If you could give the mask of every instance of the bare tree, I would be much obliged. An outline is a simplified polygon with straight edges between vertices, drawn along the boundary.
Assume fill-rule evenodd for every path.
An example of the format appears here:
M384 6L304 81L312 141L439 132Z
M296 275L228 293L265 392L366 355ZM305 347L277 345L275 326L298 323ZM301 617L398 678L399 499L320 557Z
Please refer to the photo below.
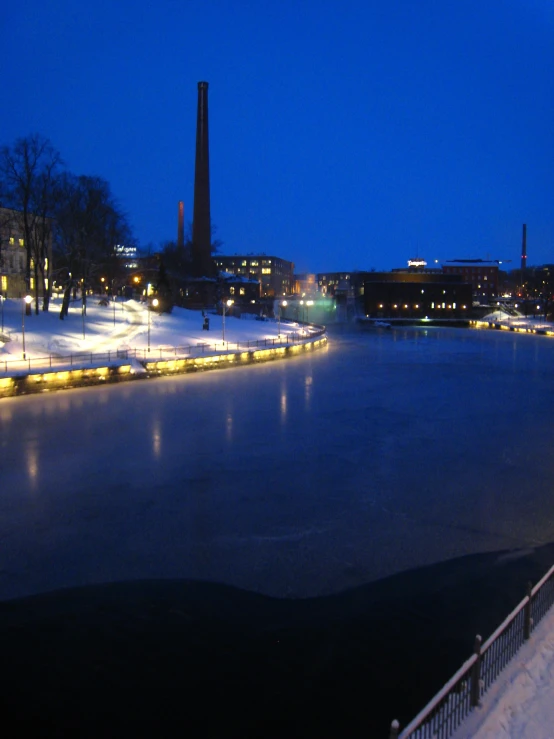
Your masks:
M126 218L113 197L108 183L100 177L76 176L66 173L60 180L58 201L59 205L56 213L55 242L59 268L65 282L64 297L60 314L62 321L68 312L71 291L80 288L83 301L83 310L86 311L86 294L92 278L100 269L107 267L116 260L114 248L117 244L133 244L133 237Z
M55 208L56 183L61 163L61 156L48 140L36 133L23 138L17 139L12 146L5 146L0 149L0 176L3 205L18 212L24 236L26 255L25 281L27 291L31 292L32 281L34 282L35 312L39 313L39 294L43 294L43 310L48 310L51 286L48 278L50 267L48 263L53 216Z

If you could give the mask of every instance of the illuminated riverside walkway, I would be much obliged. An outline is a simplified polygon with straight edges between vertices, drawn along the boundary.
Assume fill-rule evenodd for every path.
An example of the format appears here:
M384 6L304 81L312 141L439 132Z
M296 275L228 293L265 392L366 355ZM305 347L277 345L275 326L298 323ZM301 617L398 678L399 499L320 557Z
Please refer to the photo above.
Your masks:
M291 342L267 341L243 342L247 345L241 348L238 342L236 350L212 347L197 349L198 355L178 356L177 351L172 357L164 357L161 351L159 359L139 358L136 351L123 353L128 356L122 357L115 352L113 361L110 355L99 355L98 361L92 353L88 363L82 356L76 361L52 368L52 358L46 358L42 367L39 360L35 360L33 369L14 370L4 377L0 377L0 398L41 392L117 382L225 368L291 357L323 347L327 342L325 327L321 328L305 338Z

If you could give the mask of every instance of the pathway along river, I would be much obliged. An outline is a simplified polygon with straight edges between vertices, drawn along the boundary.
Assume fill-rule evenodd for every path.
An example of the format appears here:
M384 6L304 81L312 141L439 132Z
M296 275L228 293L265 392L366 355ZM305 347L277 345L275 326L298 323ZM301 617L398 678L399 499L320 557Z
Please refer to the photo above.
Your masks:
M0 474L0 600L69 586L144 578L191 578L222 582L269 595L299 597L333 593L401 571L471 553L535 546L554 541L554 458L551 452L554 423L553 383L554 341L541 337L485 331L402 328L361 332L334 329L327 350L290 360L231 370L0 401L1 441Z

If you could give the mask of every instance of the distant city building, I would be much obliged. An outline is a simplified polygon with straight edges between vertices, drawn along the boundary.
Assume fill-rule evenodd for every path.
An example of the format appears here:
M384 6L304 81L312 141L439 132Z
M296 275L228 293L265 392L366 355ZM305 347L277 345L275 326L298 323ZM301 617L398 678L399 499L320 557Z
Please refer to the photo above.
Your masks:
M483 302L488 302L498 295L499 261L488 261L480 259L462 259L444 262L442 266L442 272L446 275L458 275L462 276L463 280L471 285L474 299Z
M294 284L292 292L299 295L306 294L306 295L318 292L317 274L294 274Z
M317 279L318 291L323 295L333 297L339 293L343 294L348 293L357 298L363 295L365 276L372 273L363 271L353 271L351 272L329 272L316 274Z
M471 285L463 281L462 276L457 274L432 273L409 270L399 271L367 273L364 286L364 306L366 315L374 317L407 318L416 317L447 318L468 317L472 307L472 292Z
M138 269L139 263L138 264L137 247L135 246L128 246L120 244L114 245L114 252L116 256L120 261L121 266L127 269Z
M294 281L294 264L278 257L263 254L259 255L241 255L229 256L215 255L214 260L216 265L219 270L259 281L259 297L274 297L290 295L293 291Z
M225 300L229 299L233 300L236 306L245 306L249 304L257 303L260 293L260 285L257 279L248 278L242 275L229 272L223 272L219 274L222 283L221 292L221 299Z
M23 216L21 212L5 208L0 208L0 293L7 298L14 298L21 297L29 291L35 292L35 280L33 259L31 258L31 265L30 284L26 285L27 253L24 231ZM45 237L47 254L45 261L46 286L48 289L51 278L52 266L52 243L51 220L46 218L46 233ZM42 219L36 219L34 226L35 233L42 224ZM42 295L42 285L39 283L39 295Z

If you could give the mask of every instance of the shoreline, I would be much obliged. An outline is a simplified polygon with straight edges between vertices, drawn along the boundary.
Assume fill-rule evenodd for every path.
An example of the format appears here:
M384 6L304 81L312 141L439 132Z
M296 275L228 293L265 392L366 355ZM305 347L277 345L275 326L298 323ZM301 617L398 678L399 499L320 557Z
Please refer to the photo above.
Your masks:
M0 398L13 397L32 394L117 383L142 379L153 379L161 376L185 374L216 369L223 369L288 358L325 347L328 341L326 331L322 330L302 342L266 348L251 348L197 356L155 360L138 360L130 361L120 360L96 366L61 367L55 370L43 368L33 372L16 373L12 376L0 378Z

